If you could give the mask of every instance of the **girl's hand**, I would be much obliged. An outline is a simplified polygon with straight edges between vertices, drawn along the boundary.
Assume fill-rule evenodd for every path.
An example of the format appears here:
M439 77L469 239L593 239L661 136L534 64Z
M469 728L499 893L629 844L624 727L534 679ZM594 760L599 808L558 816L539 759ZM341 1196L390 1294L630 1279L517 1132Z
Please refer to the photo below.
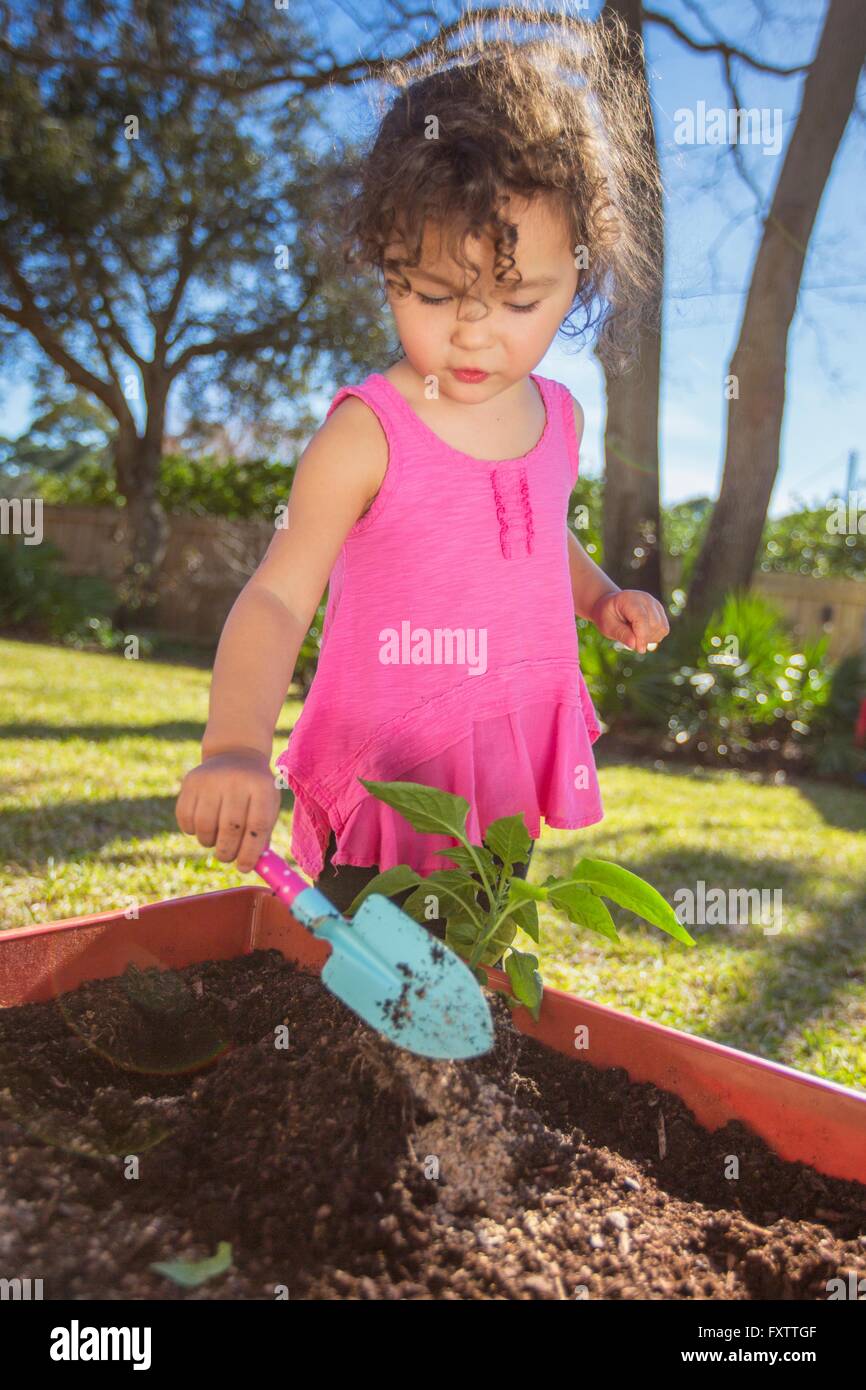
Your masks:
M196 835L202 846L215 848L216 857L225 863L237 859L238 872L245 873L252 871L259 856L266 849L280 810L280 794L266 756L251 749L231 749L209 757L185 775L176 807L176 822L185 834Z
M648 593L636 590L621 590L603 595L594 606L590 619L602 634L612 640L617 641L640 653L653 649L670 631L665 611L661 603Z

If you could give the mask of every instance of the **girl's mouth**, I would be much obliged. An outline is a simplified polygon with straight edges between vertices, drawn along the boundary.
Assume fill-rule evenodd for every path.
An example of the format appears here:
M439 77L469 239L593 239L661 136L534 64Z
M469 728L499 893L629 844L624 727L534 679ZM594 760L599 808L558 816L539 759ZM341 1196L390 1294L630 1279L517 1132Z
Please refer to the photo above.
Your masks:
M459 380L471 383L476 383L485 380L489 374L483 371L472 369L453 369L453 375Z

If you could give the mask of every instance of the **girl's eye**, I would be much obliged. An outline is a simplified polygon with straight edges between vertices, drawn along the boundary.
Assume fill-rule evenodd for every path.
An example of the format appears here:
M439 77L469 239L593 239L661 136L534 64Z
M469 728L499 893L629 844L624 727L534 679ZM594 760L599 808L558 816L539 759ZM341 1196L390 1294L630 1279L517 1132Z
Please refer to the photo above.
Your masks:
M448 302L452 296L437 298L426 296L420 292L416 292L421 303L432 306L440 306ZM536 301L527 305L506 304L506 307L517 313L527 313L533 311L538 308L540 301Z

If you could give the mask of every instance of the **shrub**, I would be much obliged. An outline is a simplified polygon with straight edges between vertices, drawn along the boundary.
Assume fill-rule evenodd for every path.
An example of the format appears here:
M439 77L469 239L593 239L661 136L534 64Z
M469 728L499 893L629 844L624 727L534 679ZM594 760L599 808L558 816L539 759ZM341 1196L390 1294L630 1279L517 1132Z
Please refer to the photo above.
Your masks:
M854 767L858 760L852 737L858 702L857 662L840 664L835 673L826 660L826 637L798 644L789 632L781 612L764 597L747 591L731 593L706 622L689 619L688 611L673 620L671 633L655 652L641 655L603 638L593 626L581 621L581 664L590 692L607 726L616 733L641 729L661 733L671 748L683 748L709 758L741 764L759 750L796 754L804 765L823 771L838 765L846 752L848 766ZM836 742L833 753L823 746L831 735Z
M51 541L31 546L20 540L7 538L0 545L0 626L7 630L25 632L29 636L59 639L75 645L85 645L96 641L104 647L115 642L109 616L117 601L111 587L100 578L68 576L60 569L61 553Z

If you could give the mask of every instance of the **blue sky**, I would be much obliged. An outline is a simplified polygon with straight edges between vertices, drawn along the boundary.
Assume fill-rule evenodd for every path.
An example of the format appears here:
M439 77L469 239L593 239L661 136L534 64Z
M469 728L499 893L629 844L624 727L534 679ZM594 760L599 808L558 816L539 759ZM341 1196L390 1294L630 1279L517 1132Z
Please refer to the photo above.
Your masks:
M729 149L675 143L676 111L704 101L708 107L730 107L718 58L694 54L657 25L648 27L647 46L656 124L666 195L667 239L666 249L661 437L663 501L668 504L701 493L717 496L723 460L725 413L722 384L737 336L749 274L758 243L759 224L752 214L739 221L755 203L735 172ZM791 508L799 497L823 502L832 489L844 489L848 450L860 449L859 476L866 488L866 405L861 368L866 356L866 257L862 232L866 207L863 125L852 117L826 189L807 256L798 308L789 337L787 396L779 474L770 509L774 515ZM754 8L728 0L702 7L727 38L768 61L793 65L811 58L825 6L808 0L786 0L784 24L762 31L753 27ZM751 74L740 64L738 82L744 106L782 110L782 152L774 158L753 147L743 148L747 167L766 193L776 179L801 97L802 79ZM604 410L601 372L587 351L576 357L553 346L541 369L566 381L584 405L587 421L583 466L595 473L601 468ZM661 2L654 7L679 19L692 36L707 37L685 5Z
M679 144L674 138L684 109L730 107L719 58L695 54L657 25L647 30L648 59L665 189L667 221L661 440L663 502L669 504L702 494L717 495L723 458L725 407L722 384L733 348L759 232L754 197L736 173L730 149L708 144ZM866 397L860 380L866 349L863 306L866 299L866 181L863 177L866 128L857 116L851 119L825 192L806 261L798 308L789 339L787 398L780 470L770 508L774 515L790 509L801 499L819 503L844 488L849 450L859 450L859 480L866 489ZM724 37L770 62L793 64L811 59L825 10L825 0L767 0L767 7L785 17L761 24L754 0L702 0L701 11ZM604 414L603 377L591 352L558 338L537 370L565 382L583 404L587 420L581 466L589 473L601 472ZM760 146L741 147L747 167L767 203L801 99L802 77L780 79L736 65L742 105L781 112L782 144L778 155L766 155ZM332 0L327 5L301 5L314 29L324 24L345 50L367 52L368 18L361 28L360 0ZM5 433L17 434L29 420L29 390L7 378L1 381ZM369 96L361 93L331 99L335 125L369 121ZM677 19L695 38L709 37L688 0L659 0L654 7ZM597 13L599 0L590 0L589 14Z

